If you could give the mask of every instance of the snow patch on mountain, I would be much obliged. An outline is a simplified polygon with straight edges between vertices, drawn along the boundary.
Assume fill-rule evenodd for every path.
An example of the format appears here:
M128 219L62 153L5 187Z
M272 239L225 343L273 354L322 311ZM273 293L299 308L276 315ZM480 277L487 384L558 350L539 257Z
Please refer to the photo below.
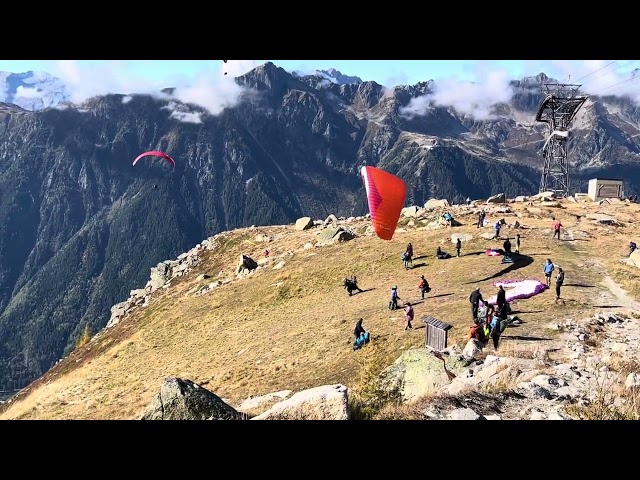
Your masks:
M56 106L62 102L69 100L69 95L63 82L59 79L46 72L40 71L29 71L21 73L0 72L0 102L10 103L18 106L26 110L34 111Z
M333 68L330 68L325 70L315 70L311 72L304 72L297 70L290 73L293 75L299 77L313 76L320 77L321 79L331 83L339 85L358 84L363 83L362 79L356 76L348 76Z

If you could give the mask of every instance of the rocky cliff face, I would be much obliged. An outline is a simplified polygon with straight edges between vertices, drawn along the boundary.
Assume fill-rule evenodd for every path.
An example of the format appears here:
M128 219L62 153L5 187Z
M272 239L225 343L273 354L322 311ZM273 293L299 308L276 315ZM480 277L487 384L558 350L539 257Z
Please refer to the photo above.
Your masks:
M407 116L404 112L411 101L431 92L432 82L387 89L373 82L332 83L321 76L294 76L268 62L236 80L253 91L243 102L217 116L204 116L201 124L179 122L168 109L176 102L143 96L110 95L92 100L78 108L53 109L31 112L12 104L0 104L0 267L0 389L20 388L47 370L62 354L69 352L85 324L96 330L108 322L111 306L127 298L130 289L145 282L150 268L165 258L172 258L216 232L243 226L288 223L304 215L322 219L332 213L341 216L361 215L367 210L358 170L362 164L377 165L403 177L410 184L408 204L422 204L432 196L456 201L504 192L510 196L538 191L542 129L531 124L539 101L539 77L513 84L520 89L511 104L498 107L502 115L496 120L480 122L447 108L428 107L420 116ZM640 182L637 159L640 112L620 98L591 100L579 118L573 154L578 167L598 167L608 176L625 167L631 194ZM133 167L130 162L140 152L152 149L167 151L177 162L173 172L161 160L145 159Z

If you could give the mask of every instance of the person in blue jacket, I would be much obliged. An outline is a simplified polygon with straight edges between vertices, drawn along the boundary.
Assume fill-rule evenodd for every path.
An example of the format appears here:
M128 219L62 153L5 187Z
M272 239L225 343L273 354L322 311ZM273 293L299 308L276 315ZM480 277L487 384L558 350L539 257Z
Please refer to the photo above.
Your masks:
M544 272L547 286L550 286L551 282L551 278L552 274L555 269L554 265L550 259L547 259L544 265Z

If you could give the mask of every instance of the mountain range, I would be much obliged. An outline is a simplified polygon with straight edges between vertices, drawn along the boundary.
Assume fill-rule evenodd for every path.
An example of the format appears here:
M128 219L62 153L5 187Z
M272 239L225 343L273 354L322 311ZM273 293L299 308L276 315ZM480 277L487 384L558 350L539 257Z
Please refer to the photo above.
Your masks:
M247 91L240 103L213 116L197 106L179 103L169 87L162 98L125 92L93 98L80 105L59 107L70 98L63 83L45 73L0 74L0 213L0 391L22 388L72 349L86 325L94 332L107 324L111 306L127 298L130 290L145 284L151 267L192 247L208 236L241 226L285 224L305 215L317 218L358 215L367 212L358 168L364 164L379 166L405 179L409 186L407 205L420 204L433 197L456 202L505 192L509 196L537 193L546 125L535 124L535 113L543 97L542 84L555 81L542 74L510 82L515 93L509 101L493 107L494 115L485 121L427 101L436 86L433 80L390 88L330 69L309 74L288 72L268 62L234 80ZM640 191L640 109L626 97L590 97L574 120L570 157L573 164L575 189L584 191L589 176L625 177L627 195ZM176 160L175 171L151 158L132 167L132 159L145 150L164 150ZM199 116L200 123L181 122L177 114Z

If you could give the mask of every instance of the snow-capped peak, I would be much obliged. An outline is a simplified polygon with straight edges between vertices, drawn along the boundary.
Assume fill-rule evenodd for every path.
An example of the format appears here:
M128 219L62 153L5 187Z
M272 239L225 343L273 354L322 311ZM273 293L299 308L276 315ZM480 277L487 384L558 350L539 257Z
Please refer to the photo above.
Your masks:
M362 79L356 76L350 76L342 74L341 72L333 68L325 70L316 70L311 73L307 73L299 71L295 71L291 72L294 76L302 77L313 76L319 77L322 79L338 85L352 84L356 84L363 83Z
M21 73L0 72L0 102L11 103L19 106L24 109L33 111L55 106L64 101L70 100L66 88L63 82L59 79L46 72L40 71L29 71Z

